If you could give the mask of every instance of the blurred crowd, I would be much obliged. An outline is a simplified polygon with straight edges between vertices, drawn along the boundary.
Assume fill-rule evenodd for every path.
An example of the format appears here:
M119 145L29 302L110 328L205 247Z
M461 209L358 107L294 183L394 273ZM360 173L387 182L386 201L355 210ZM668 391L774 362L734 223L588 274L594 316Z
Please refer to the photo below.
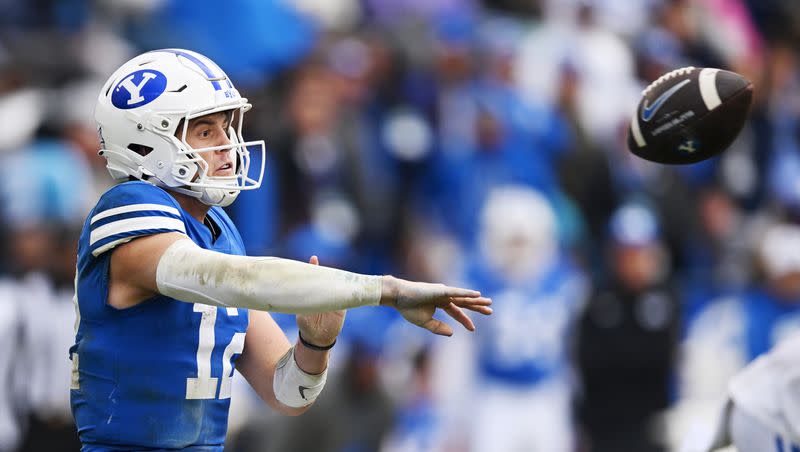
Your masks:
M216 60L255 107L245 118L245 137L267 140L266 182L260 190L243 193L229 209L251 255L272 255L304 260L318 254L321 264L359 272L457 284L477 289L494 299L494 316L476 320L479 331L441 339L408 326L382 307L351 310L332 358L332 377L315 407L300 418L277 418L240 380L234 389L227 451L434 452L641 452L673 450L708 420L724 398L727 379L751 360L800 328L800 3L787 0L316 0L0 0L0 427L0 451L79 450L69 409L69 347L73 341L73 284L77 237L88 211L112 182L101 156L92 112L99 87L118 65L144 50L168 47L190 48ZM627 128L642 89L666 71L688 66L725 68L746 75L756 86L751 116L737 142L719 158L682 168L655 164L634 157L626 150ZM274 316L292 341L297 335L293 316Z

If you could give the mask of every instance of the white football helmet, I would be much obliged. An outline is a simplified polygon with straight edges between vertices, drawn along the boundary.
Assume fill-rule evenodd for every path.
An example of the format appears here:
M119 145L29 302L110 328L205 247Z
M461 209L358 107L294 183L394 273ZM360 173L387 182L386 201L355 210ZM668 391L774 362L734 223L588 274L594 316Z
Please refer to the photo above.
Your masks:
M491 190L482 210L479 237L479 246L490 267L513 282L525 280L534 280L543 275L553 264L558 255L558 235L556 214L550 202L539 192L529 187L517 185L502 185Z
M121 66L107 81L100 92L95 111L101 143L100 155L106 158L108 170L115 179L127 179L131 177L198 198L202 202L208 205L226 206L233 202L241 191L259 188L264 174L265 146L264 140L245 142L241 134L243 114L252 107L237 91L225 73L211 60L195 52L179 49L162 49L141 54ZM228 129L229 145L193 149L185 140L189 119L223 111L231 112L231 119ZM200 153L227 150L236 167L233 176L211 176L208 165ZM248 146L259 146L261 153L261 165L257 180L249 176L250 160Z

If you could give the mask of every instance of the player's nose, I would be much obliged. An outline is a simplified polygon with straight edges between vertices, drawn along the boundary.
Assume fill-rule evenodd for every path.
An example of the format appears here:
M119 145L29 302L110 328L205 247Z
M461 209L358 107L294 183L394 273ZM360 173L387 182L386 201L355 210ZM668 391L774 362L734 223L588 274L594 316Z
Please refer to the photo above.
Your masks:
M228 135L228 131L221 127L220 133L217 134L218 137L220 137L217 143L214 143L214 146L224 146L229 145L232 143ZM214 152L228 152L230 149L220 149Z

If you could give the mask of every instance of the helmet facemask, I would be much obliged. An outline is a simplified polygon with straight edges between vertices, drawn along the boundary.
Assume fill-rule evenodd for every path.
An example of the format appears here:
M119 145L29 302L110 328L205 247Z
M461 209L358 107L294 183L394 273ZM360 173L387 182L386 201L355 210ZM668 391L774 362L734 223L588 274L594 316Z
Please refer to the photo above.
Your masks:
M245 104L231 110L230 107L198 112L190 112L184 115L176 129L176 133L170 138L178 151L172 166L172 177L184 186L171 189L197 198L205 204L225 207L233 202L241 191L259 188L264 170L265 162L261 158L261 164L257 180L249 176L251 160L248 146L261 146L262 157L266 149L263 140L246 142L242 136L243 114L251 108L250 104ZM200 148L194 148L185 140L191 120L222 111L228 115L227 134L230 144ZM202 157L203 153L223 151L227 149L234 172L231 176L213 176L214 168L210 168L208 162Z

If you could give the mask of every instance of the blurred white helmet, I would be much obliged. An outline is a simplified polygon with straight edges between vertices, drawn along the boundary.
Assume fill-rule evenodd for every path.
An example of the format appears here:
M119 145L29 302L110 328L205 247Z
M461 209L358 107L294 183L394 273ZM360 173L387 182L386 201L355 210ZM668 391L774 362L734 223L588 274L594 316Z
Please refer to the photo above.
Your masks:
M779 224L769 228L765 233L759 245L758 252L768 278L777 278L794 273L800 273L800 227L792 224Z
M523 186L506 186L492 190L483 208L481 219L480 246L483 254L492 268L513 280L530 279L540 277L552 264L558 253L558 244L556 216L548 200L537 191Z
M241 191L260 187L264 172L265 146L264 140L245 142L241 134L243 114L252 107L237 91L225 73L211 60L195 52L179 49L162 49L141 54L121 66L106 82L98 97L95 113L102 148L99 153L107 159L107 168L114 179L127 179L131 177L195 197L207 205L226 206L233 202ZM228 131L229 145L193 149L186 141L186 130L189 120L217 112L230 112ZM236 166L234 176L211 176L208 165L200 153L227 150ZM259 146L261 154L261 166L256 180L249 176L250 160L248 146Z

